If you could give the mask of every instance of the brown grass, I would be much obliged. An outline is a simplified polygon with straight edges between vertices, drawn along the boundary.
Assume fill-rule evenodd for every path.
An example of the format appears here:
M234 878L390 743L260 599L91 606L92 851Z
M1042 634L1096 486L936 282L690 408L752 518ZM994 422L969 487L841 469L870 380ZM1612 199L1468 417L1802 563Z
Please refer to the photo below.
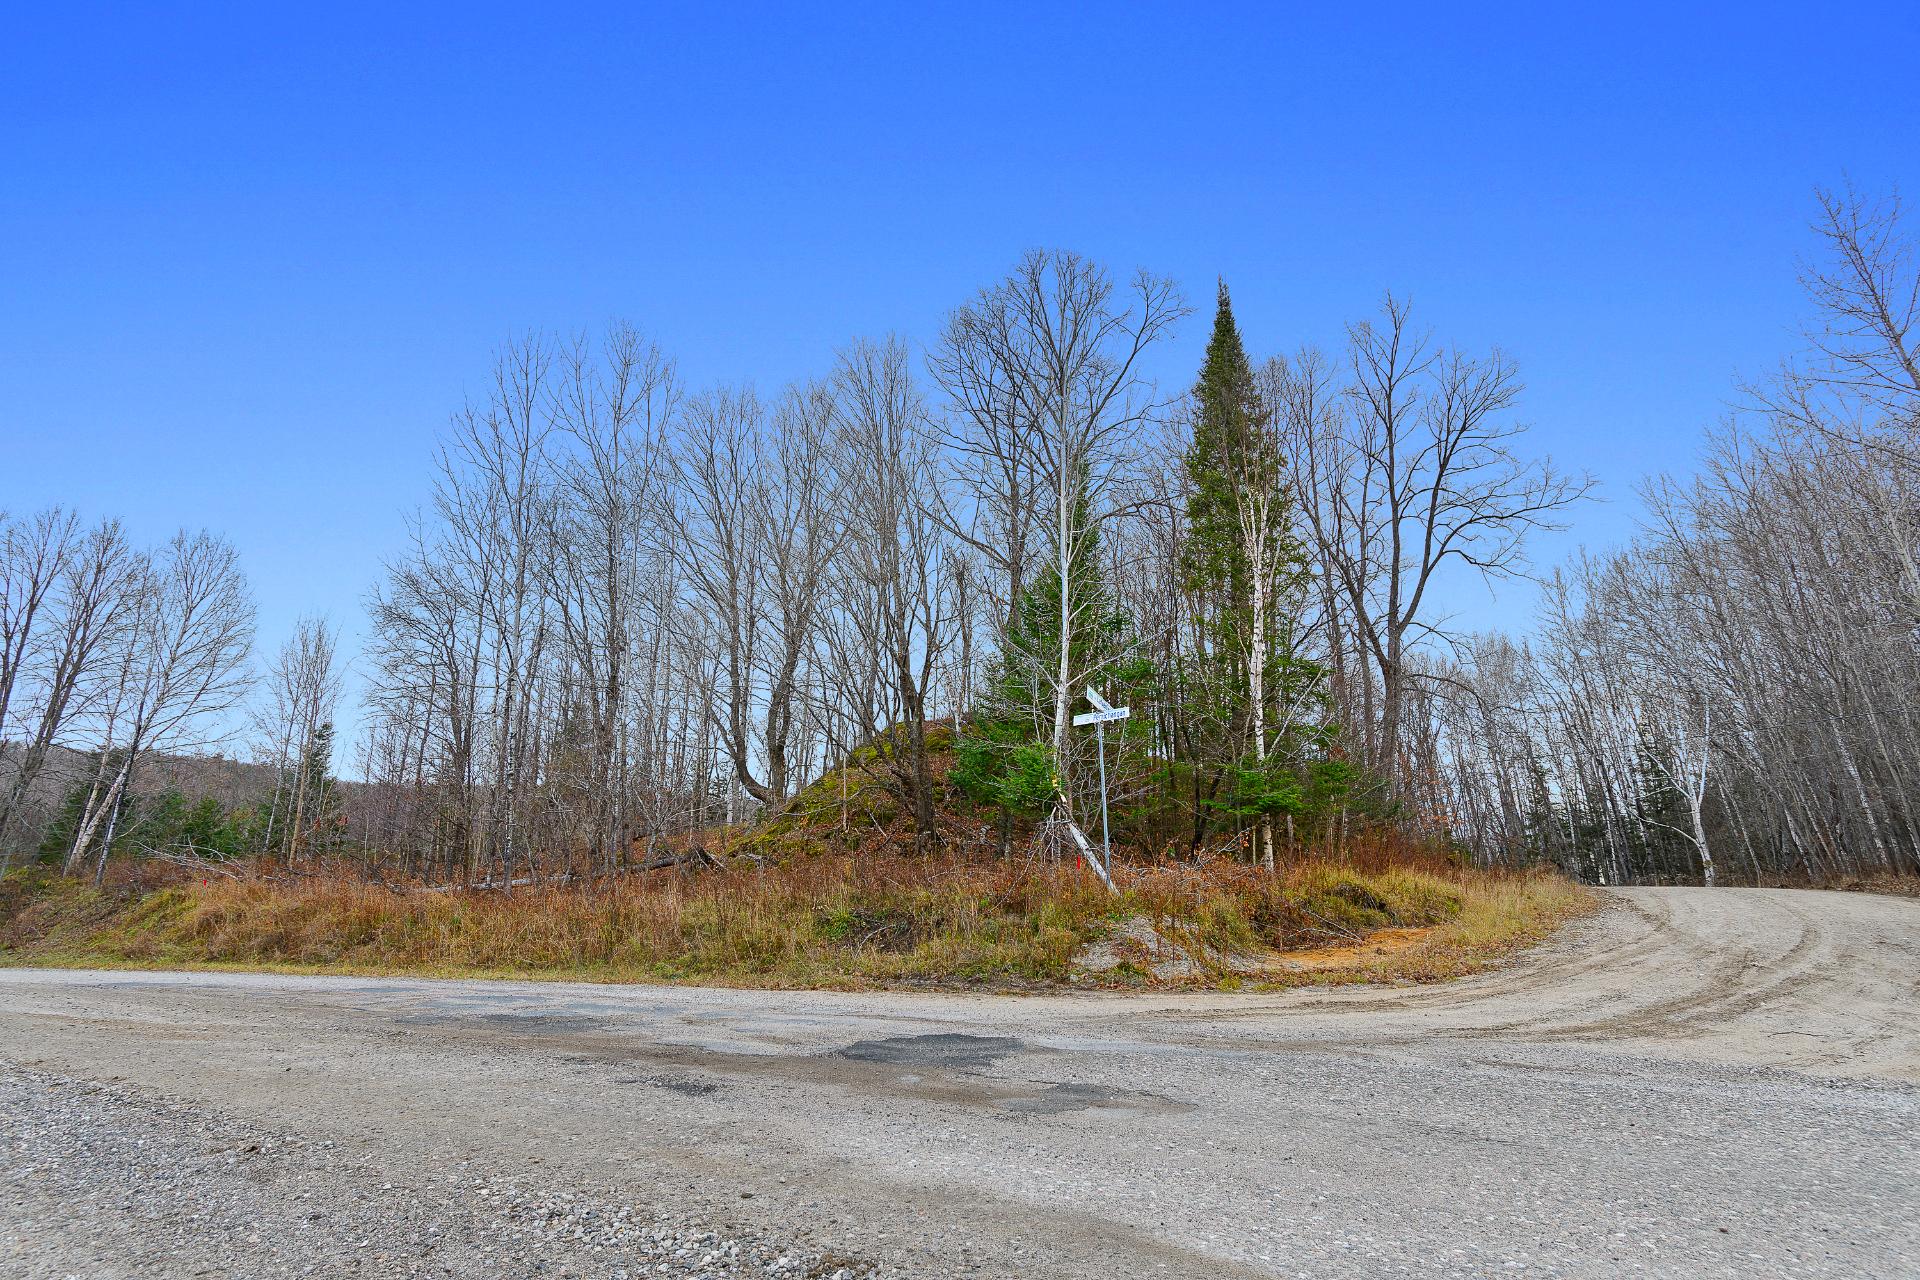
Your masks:
M1874 893L1915 898L1920 898L1920 876L1898 873L1881 872L1869 875L1846 877L1824 887L1845 891Z
M1243 978L1286 985L1300 976L1269 963L1276 953L1310 947L1354 946L1386 929L1427 929L1420 942L1384 956L1356 947L1352 963L1313 970L1312 981L1446 977L1483 967L1584 909L1589 895L1555 876L1494 876L1439 864L1425 869L1303 862L1274 873L1224 861L1121 868L1118 898L1085 871L996 861L819 855L776 864L688 874L667 871L577 886L482 892L436 892L372 884L343 873L278 881L262 876L125 886L117 894L45 877L0 905L0 963L92 966L195 967L711 983L772 987L974 985L1019 989L1077 981L1140 986L1166 981L1129 965L1093 980L1076 970L1075 953L1135 916L1144 918L1196 957L1191 983L1237 985Z
M1465 891L1459 915L1416 938L1378 951L1364 943L1351 949L1349 958L1306 975L1285 974L1274 985L1289 986L1307 982L1420 982L1444 980L1483 971L1521 949L1544 940L1559 927L1596 909L1600 901L1593 893L1558 876L1546 874L1505 875L1463 873Z

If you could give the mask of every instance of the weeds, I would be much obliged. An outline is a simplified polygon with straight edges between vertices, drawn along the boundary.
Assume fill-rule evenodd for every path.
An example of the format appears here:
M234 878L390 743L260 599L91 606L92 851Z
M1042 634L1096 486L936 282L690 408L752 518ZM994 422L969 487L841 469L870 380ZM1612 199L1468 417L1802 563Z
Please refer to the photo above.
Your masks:
M1433 937L1389 975L1365 955L1353 967L1373 976L1445 976L1475 968L1544 933L1579 907L1581 892L1553 877L1501 877L1447 867L1364 870L1349 864L1306 862L1275 873L1227 862L1122 868L1117 899L1085 871L1004 861L825 855L689 875L669 870L579 886L476 892L437 892L372 884L346 873L286 880L261 877L126 888L101 894L55 877L29 891L11 888L0 924L0 958L9 963L200 966L722 983L774 987L985 984L1009 988L1076 981L1075 953L1137 915L1197 956L1209 982L1224 980L1220 957L1356 944L1382 929L1432 929ZM1097 980L1134 986L1152 976L1123 966Z

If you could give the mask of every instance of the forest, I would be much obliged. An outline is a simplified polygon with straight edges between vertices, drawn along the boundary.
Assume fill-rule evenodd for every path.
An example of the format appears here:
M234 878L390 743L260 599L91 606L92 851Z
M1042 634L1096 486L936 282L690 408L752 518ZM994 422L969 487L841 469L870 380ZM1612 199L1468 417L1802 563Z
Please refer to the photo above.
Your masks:
M1346 324L1340 347L1248 352L1224 281L1198 306L1169 278L1035 250L950 311L930 339L852 339L796 386L685 385L667 348L639 327L512 340L440 435L431 493L368 592L365 652L343 654L338 624L310 617L277 653L254 655L255 608L236 548L209 531L140 546L117 520L61 509L0 515L0 858L102 880L119 860L350 865L385 881L486 886L768 855L743 839L795 815L907 856L1059 860L1071 823L1128 865L1226 859L1262 870L1382 835L1486 869L1549 866L1591 883L1827 883L1920 870L1920 256L1895 197L1823 191L1804 266L1805 340L1772 371L1729 389L1728 417L1704 425L1697 472L1646 478L1630 543L1542 566L1531 552L1539 532L1576 527L1594 482L1554 467L1523 426L1523 372L1506 352L1455 347L1401 296ZM1522 577L1540 582L1540 614L1524 635L1472 631L1457 620L1462 598ZM1192 381L1167 387L1147 373L1184 326L1211 325ZM1131 713L1099 734L1075 725L1091 690ZM350 664L362 690L361 734L334 741Z

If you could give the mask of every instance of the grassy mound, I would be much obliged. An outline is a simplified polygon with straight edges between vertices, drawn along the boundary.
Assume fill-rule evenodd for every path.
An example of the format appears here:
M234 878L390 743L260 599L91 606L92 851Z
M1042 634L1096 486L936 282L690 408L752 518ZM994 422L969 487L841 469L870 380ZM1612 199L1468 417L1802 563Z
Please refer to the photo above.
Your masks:
M727 852L777 860L828 853L874 852L912 843L912 819L887 781L888 762L878 742L854 748L847 757L752 827L737 834L725 847ZM936 811L942 831L962 845L974 843L985 822L968 812L948 779L953 762L954 732L950 724L930 721L924 731Z

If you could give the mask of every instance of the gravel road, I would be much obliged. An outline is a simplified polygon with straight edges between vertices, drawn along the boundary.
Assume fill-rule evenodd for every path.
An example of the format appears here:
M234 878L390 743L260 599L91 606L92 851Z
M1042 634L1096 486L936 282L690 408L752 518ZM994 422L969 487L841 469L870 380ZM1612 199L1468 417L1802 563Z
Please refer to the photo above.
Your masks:
M1503 971L1447 985L1248 995L866 995L490 982L0 970L0 1272L7 1277L342 1276L1238 1277L1243 1276L1920 1276L1920 901L1778 890L1643 890L1616 893L1609 908Z

